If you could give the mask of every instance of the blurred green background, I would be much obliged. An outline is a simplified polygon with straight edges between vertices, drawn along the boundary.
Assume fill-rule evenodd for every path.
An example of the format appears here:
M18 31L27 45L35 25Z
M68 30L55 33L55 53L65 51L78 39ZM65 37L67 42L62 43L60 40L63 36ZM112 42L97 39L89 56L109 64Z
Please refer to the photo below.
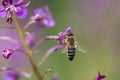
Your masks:
M32 14L35 8L46 5L48 5L56 21L56 23L55 27L51 28L42 28L41 30L37 30L36 33L38 37L36 38L38 39L44 36L49 35L57 35L60 31L64 31L68 26L71 26L74 34L78 42L82 47L86 49L87 53L86 54L80 53L82 52L77 51L74 59L72 62L68 60L66 54L62 54L60 50L50 55L48 59L42 64L41 69L43 71L51 66L52 70L53 71L49 73L45 76L45 80L49 80L49 79L53 74L57 74L59 79L60 80L91 80L97 76L98 69L102 73L100 74L104 74L108 77L104 80L119 80L120 78L119 67L120 69L120 36L119 38L120 32L120 20L119 22L120 16L120 0L32 0L32 2L28 9L29 9L29 15L26 20L25 22L28 22L29 18ZM41 51L34 54L37 63L40 58L41 58L48 49L56 45L56 41L52 41L44 42L41 46L37 48L37 51ZM5 64L4 62L7 61L2 59L3 63L0 63L2 65L6 65L10 63ZM25 24L21 19L21 23ZM30 30L31 33L34 30ZM27 61L26 63L23 64L27 64ZM10 61L15 61L13 60L12 60Z

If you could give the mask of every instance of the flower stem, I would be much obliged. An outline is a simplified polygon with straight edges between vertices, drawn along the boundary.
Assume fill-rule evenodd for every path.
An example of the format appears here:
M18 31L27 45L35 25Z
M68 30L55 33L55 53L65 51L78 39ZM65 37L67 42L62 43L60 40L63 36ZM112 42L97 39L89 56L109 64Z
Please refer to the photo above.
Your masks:
M29 27L30 27L31 24L35 23L35 21L30 21L24 26L23 30L25 30Z
M0 36L0 40L4 40L9 41L16 44L20 44L18 43L20 42L10 37L6 36Z
M37 65L36 64L33 58L32 51L27 44L25 39L24 32L20 26L18 19L15 14L14 12L14 16L12 17L14 17L14 21L16 25L16 29L20 37L21 41L22 44L25 50L25 52L28 56L28 57L33 69L33 71L38 79L39 80L43 80L43 77L40 72Z

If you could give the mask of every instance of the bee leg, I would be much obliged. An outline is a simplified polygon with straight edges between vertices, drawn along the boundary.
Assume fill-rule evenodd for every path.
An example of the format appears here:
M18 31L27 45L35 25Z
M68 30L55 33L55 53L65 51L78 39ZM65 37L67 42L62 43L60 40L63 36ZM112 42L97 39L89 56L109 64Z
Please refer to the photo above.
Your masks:
M64 46L66 47L63 47L62 53L67 53L68 51L68 45Z

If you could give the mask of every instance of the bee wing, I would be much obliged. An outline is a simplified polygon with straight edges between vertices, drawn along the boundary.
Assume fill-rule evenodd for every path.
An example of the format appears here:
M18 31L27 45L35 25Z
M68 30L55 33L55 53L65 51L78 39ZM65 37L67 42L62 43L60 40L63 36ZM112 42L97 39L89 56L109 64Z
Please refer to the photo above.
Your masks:
M78 48L76 49L84 53L88 53L87 52L82 46L81 47L77 41L75 43L75 47Z
M63 47L62 52L63 53L67 53L68 51L68 45L64 46L66 47Z

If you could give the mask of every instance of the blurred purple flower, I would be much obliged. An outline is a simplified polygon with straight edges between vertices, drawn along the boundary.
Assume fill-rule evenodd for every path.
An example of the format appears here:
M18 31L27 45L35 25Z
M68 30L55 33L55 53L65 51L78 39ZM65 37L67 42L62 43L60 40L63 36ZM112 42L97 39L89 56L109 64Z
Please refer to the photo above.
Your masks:
M58 80L58 75L56 74L52 76L50 80Z
M65 41L67 34L72 32L72 31L71 27L68 27L65 31L61 32L60 32L58 36L46 36L45 40L46 38L46 40L53 39L57 40L58 42L57 46L50 48L47 53L49 54L53 52L58 50L59 49L64 48L66 45L66 41Z
M17 68L5 67L1 68L0 67L0 71L4 71L5 73L5 75L4 80L19 80L21 76L22 78L22 76L30 80L32 79L31 74L27 72L26 71L26 70L21 69Z
M33 34L27 33L25 37L27 43L30 48L32 49L35 44L35 35Z
M40 8L35 9L34 14L35 15L31 17L31 20L35 22L36 27L41 27L42 26L49 27L53 27L55 24L56 23L52 16L51 12L48 7L49 6L45 6Z
M30 4L30 0L29 2L21 2L24 0L2 0L2 6L0 6L0 17L2 18L7 16L7 22L12 23L12 17L14 12L16 12L16 14L18 18L22 18L26 17L27 13L27 9L25 8Z
M99 71L98 72L98 76L93 80L103 80L103 79L107 77L105 75L101 75Z
M19 51L25 54L26 53L22 50L24 50L22 46L18 40L13 39L9 37L3 36L1 36L0 39L3 40L7 40L16 44L17 44L19 45L14 48L10 49L5 48L2 52L2 56L7 59L14 53L17 51ZM35 44L35 38L34 34L28 33L27 32L25 36L26 42L31 49L32 49L32 48Z
M5 75L5 79L3 80L19 80L19 73L17 71L13 70L7 70Z
M10 49L6 49L6 47L2 52L3 57L7 59L13 54L14 50Z

